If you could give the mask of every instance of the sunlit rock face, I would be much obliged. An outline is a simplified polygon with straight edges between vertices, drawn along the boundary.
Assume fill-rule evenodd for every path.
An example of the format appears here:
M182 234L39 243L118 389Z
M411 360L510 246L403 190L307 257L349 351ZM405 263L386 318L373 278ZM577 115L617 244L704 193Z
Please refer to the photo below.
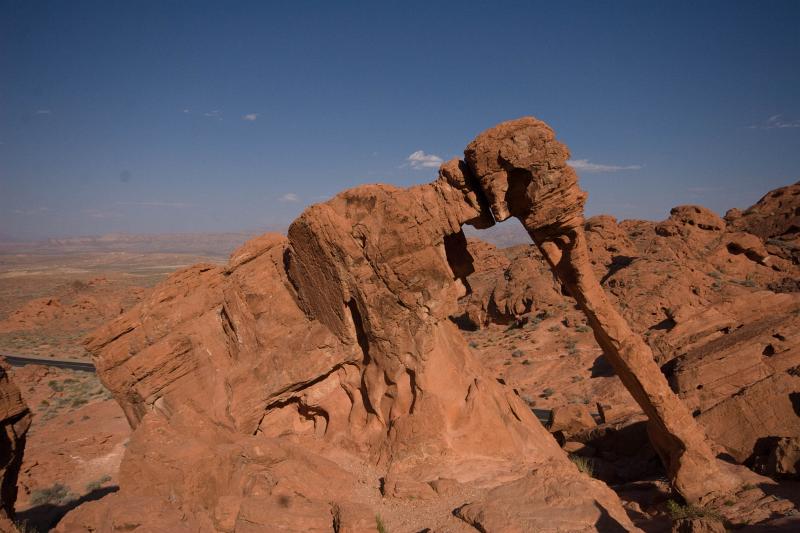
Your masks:
M201 265L177 272L134 309L94 333L89 342L100 374L135 428L121 468L120 492L72 511L58 527L113 529L116 525L230 531L277 529L304 531L374 528L374 514L381 513L390 529L408 531L501 520L535 530L544 508L555 530L571 531L609 526L634 529L613 491L578 471L517 395L480 366L452 320L474 266L461 226L485 227L514 215L521 220L555 273L588 315L590 325L621 378L651 420L651 433L678 491L693 500L727 488L731 480L718 470L702 431L667 385L649 349L610 305L596 279L586 250L582 211L585 195L567 161L568 152L545 123L528 118L504 123L480 135L467 149L465 160L444 163L435 182L407 189L378 185L358 187L307 209L289 228L288 238L267 233L234 252L226 268Z

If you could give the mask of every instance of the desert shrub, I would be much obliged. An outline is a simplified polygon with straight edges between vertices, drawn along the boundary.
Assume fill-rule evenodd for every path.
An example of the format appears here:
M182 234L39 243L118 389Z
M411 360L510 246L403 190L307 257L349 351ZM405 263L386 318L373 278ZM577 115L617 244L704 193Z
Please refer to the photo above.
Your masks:
M577 466L578 470L590 476L590 477L594 477L594 464L592 460L588 458L580 456L574 455L570 455L569 457L572 462Z
M689 504L683 505L671 499L667 501L667 510L671 518L675 520L704 518L718 521L723 520L720 514L713 510L700 507Z
M104 484L111 480L111 476L105 475L100 478L87 484L86 489L87 492L92 492L101 488L103 484Z
M520 349L516 349L512 351L511 355L516 358L520 357L524 355L524 351L523 351Z
M385 526L380 515L378 513L375 517L376 521L376 529L378 533L388 533L388 531Z
M23 521L18 521L14 523L17 533L39 533L39 530L33 526L28 524L27 520Z
M553 325L548 328L549 333L550 332L559 332L560 330L560 326L556 325Z
M71 407L75 408L79 407L88 403L88 400L84 398L75 398L71 403Z
M550 397L555 393L554 389L550 388L545 388L542 392L541 397L545 398L549 398Z
M69 488L59 483L57 483L50 487L43 489L36 489L31 492L30 502L36 506L49 504L52 505L59 505L70 499L71 496Z
M577 341L571 339L566 342L566 347L570 355L576 355L579 351L577 348Z
M522 328L523 326L523 322L519 320L516 320L510 324L506 329L505 332L508 332L513 330Z

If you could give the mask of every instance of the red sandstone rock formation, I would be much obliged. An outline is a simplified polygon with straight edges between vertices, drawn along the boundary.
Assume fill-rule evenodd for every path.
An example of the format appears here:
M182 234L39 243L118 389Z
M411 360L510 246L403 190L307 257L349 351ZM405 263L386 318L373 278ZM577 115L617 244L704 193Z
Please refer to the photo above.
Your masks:
M797 266L771 253L761 237L745 232L700 206L683 206L673 209L668 219L658 223L643 221L617 221L606 215L587 220L584 226L593 269L611 301L615 303L634 330L648 341L672 388L680 396L712 441L714 450L739 463L752 464L761 440L781 437L791 439L800 437L800 418L795 407L800 387L797 376L800 365L800 339L794 332L799 330L800 295L795 288L800 276ZM590 384L606 379L587 379L569 383L576 370L567 364L563 369L549 367L544 371L562 398L585 397L610 406L608 430L636 423L637 417L626 419L628 408L620 408L620 397ZM603 464L596 469L604 478L629 479L636 462L627 455L615 463L611 476ZM780 228L791 209L750 208L747 212L757 212L766 226ZM617 446L606 447L603 427L579 437L590 442L604 458L595 458L600 464ZM494 279L485 274L478 278L482 292L491 294L495 287L505 286L504 271L493 271ZM521 334L541 341L531 347L524 340L519 347L528 353L550 348L542 338L549 334L539 328ZM527 389L525 378L518 373L508 383L522 390ZM521 292L515 299L538 300L539 292ZM525 371L540 381L537 369L544 363L536 362ZM571 307L574 300L563 296L560 308ZM800 197L784 193L776 196L786 202ZM521 324L531 319L531 314L521 316ZM545 407L561 405L548 400ZM477 273L467 279L471 285ZM570 332L552 334L566 337Z
M622 381L648 416L652 440L664 463L676 489L687 499L697 501L733 490L741 481L719 467L702 429L694 420L686 407L669 388L654 359L649 346L632 331L607 298L592 270L587 248L584 228L583 205L586 195L578 186L575 172L566 164L569 154L565 146L555 140L555 135L547 125L531 117L503 123L481 134L470 144L465 152L467 163L487 197L496 220L501 221L513 216L519 219L567 289L585 312L598 342Z
M791 259L796 264L800 263L800 182L774 190L767 194L754 205L743 212L737 209L729 210L725 217L729 225L740 231L745 231L767 240L771 253L787 259Z
M452 511L463 507L462 520L473 523L472 509L493 505L491 491L512 482L524 487L525 505L548 510L547 521L553 530L570 531L606 526L635 530L616 497L605 485L579 472L518 396L485 372L450 319L473 263L460 227L466 223L481 226L491 222L481 198L466 176L463 162L445 163L436 182L404 190L386 186L366 186L344 192L327 203L312 206L290 227L288 240L278 235L262 235L234 253L225 269L201 265L175 274L133 310L94 334L89 343L101 376L135 428L120 471L120 493L80 507L61 522L60 529L146 527L235 531L282 529L294 531L350 531L375 529L374 514L381 514L392 531L465 528ZM521 529L537 522L527 515L507 518Z
M31 420L31 416L17 388L10 380L4 367L0 366L0 531L13 531L14 505L17 495L17 481L25 445L25 439Z
M101 375L135 428L120 474L121 492L82 506L63 521L60 529L156 527L176 530L248 531L279 528L307 531L374 530L376 513L397 530L481 528L490 532L501 528L570 530L633 528L613 492L579 473L512 390L492 378L470 352L449 316L462 313L478 327L488 321L509 323L560 295L535 250L512 262L487 247L467 246L461 225L482 227L512 216L519 217L564 285L585 311L598 340L623 381L650 418L651 434L677 489L691 501L731 489L737 480L719 469L701 427L671 391L648 348L610 303L638 285L624 276L634 271L649 272L645 286L659 286L657 266L669 260L688 265L700 260L757 273L757 283L790 270L757 239L701 207L681 206L662 224L599 217L583 222L583 194L566 162L568 153L545 124L526 118L489 130L468 147L466 161L443 164L438 181L406 190L385 186L359 187L309 209L291 226L288 239L268 233L235 251L225 268L200 265L173 275L136 308L97 332L90 342ZM637 333L652 332L662 363L694 345L696 336L679 334L706 303L714 278L698 288L689 276L682 291L664 293L635 306ZM671 376L691 404L687 366L677 364ZM474 283L482 272L502 272L503 283ZM472 251L494 266L476 273ZM709 390L708 405L730 389ZM732 438L710 430L733 450ZM697 419L714 429L711 414ZM597 279L613 292L606 296Z

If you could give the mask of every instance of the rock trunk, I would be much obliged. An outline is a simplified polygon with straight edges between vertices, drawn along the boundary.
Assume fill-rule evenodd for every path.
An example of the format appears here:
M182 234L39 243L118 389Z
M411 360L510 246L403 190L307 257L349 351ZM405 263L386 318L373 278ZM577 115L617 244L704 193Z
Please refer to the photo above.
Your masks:
M693 418L688 409L671 390L654 359L651 349L630 327L608 300L592 269L584 229L583 207L586 195L578 186L576 173L567 165L568 149L556 140L553 131L544 123L532 118L524 118L501 124L481 134L470 144L465 153L470 169L488 198L494 218L499 221L514 216L520 220L560 280L584 312L599 344L624 384L649 418L651 439L663 461L674 486L689 501L700 501L714 495L730 492L739 481L721 469L702 429Z

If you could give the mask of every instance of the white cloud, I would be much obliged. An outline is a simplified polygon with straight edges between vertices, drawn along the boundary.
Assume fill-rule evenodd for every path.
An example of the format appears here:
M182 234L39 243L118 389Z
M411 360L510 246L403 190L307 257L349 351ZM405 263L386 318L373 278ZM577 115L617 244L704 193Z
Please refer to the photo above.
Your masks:
M191 207L191 204L180 202L149 201L127 201L125 202L115 202L115 205L124 206L151 207L181 208Z
M110 211L94 209L86 209L82 212L90 218L101 219L119 218L122 216L120 212L114 211Z
M28 216L37 215L45 213L49 211L49 207L36 207L32 208L22 209L17 209L13 210L13 213Z
M181 111L185 114L186 114L190 113L190 110L188 109L184 109Z
M282 202L299 202L300 200L297 194L293 193L286 193L278 199Z
M222 114L220 110L212 110L214 111L209 111L204 113L204 116L214 118L221 118Z
M52 113L53 112L49 109L39 109L35 111L36 116L37 115L48 115Z
M580 159L576 160L570 160L566 163L575 169L575 170L590 173L613 172L625 170L638 170L643 167L640 165L626 165L628 166L610 165L593 163L585 159Z
M442 164L443 160L440 156L432 154L427 154L422 150L417 150L407 157L407 160L413 169L433 168L437 168Z
M256 121L259 115L259 113L250 113L242 116L242 120L249 121Z
M764 122L762 124L749 126L749 128L756 129L773 129L796 128L800 128L800 120L793 120L785 121L779 113L770 117Z

